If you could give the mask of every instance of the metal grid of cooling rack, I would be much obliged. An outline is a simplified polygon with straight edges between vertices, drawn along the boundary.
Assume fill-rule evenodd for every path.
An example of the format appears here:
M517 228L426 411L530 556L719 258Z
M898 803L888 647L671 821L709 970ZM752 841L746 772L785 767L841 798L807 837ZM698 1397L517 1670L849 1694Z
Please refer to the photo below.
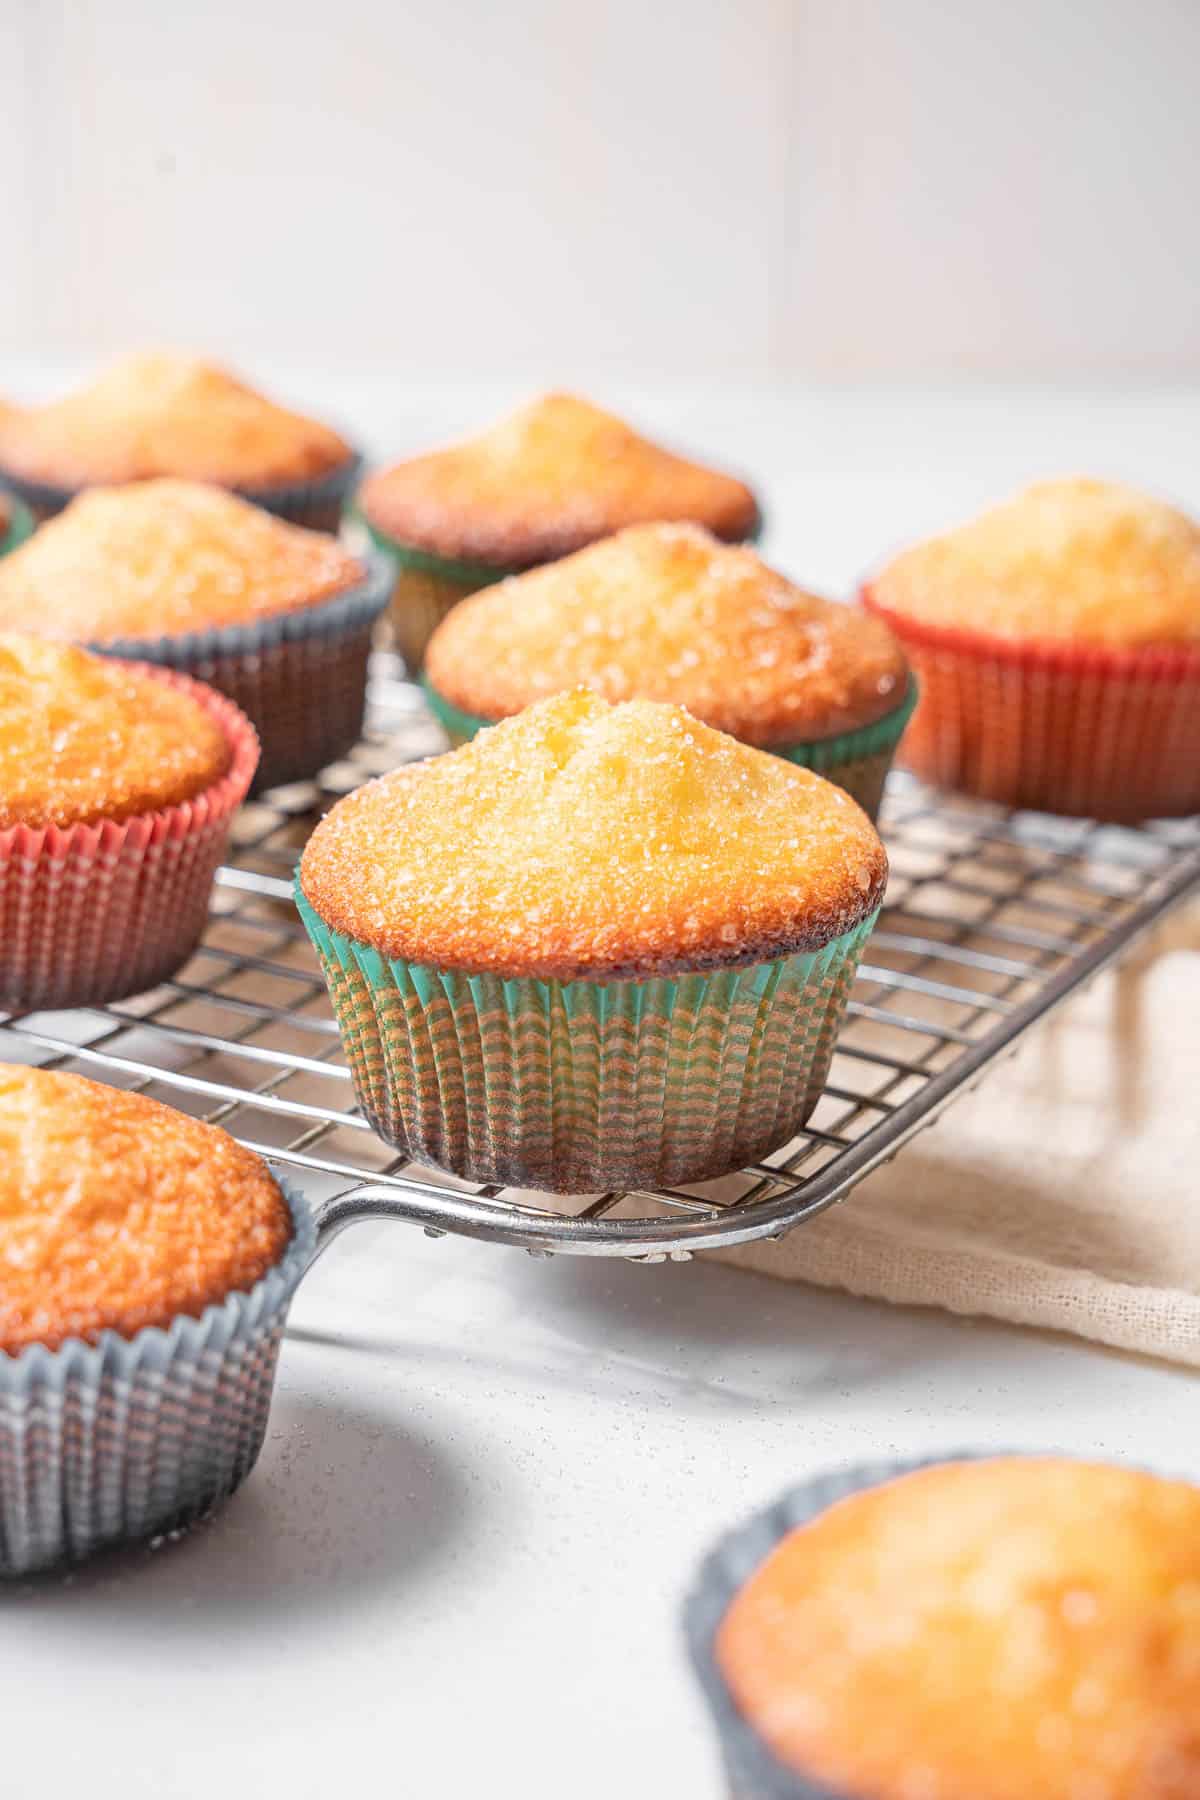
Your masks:
M893 867L884 913L855 986L825 1095L806 1130L760 1165L694 1188L563 1198L468 1184L409 1163L377 1138L358 1114L319 971L290 899L292 868L313 823L335 798L374 773L445 748L439 729L393 658L379 653L373 665L369 730L350 760L325 771L320 783L279 790L243 809L231 861L217 880L208 932L190 963L161 988L102 1009L0 1018L0 1055L80 1072L145 1092L225 1127L301 1179L321 1204L324 1242L357 1217L389 1217L533 1251L685 1260L694 1250L781 1234L838 1200L978 1078L1031 1027L1200 883L1200 818L1134 830L1020 814L931 793L906 777L893 776L881 824Z

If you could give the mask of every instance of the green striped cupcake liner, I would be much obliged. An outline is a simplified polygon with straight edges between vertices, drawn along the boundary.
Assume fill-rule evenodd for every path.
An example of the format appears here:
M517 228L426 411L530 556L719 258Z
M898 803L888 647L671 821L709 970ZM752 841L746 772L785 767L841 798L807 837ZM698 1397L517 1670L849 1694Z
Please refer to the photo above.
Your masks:
M353 517L363 527L374 547L389 559L395 571L390 613L396 644L409 670L414 674L421 668L427 644L438 624L462 600L482 588L504 579L519 570L441 558L401 543L375 528L360 510Z
M902 703L871 725L835 737L789 746L769 746L773 754L817 772L850 794L874 822L878 816L887 777L902 737L918 702L918 685L912 674Z
M381 1137L412 1158L472 1180L569 1193L670 1186L719 1176L760 1159L795 1136L810 1116L824 1087L852 981L878 911L820 949L742 967L643 980L540 980L442 970L387 957L328 926L304 897L297 877L296 904L320 960L362 1113Z
M898 746L918 701L918 686L911 674L903 702L874 724L838 736L787 746L769 746L771 753L820 773L852 796L873 821L877 817L887 776ZM442 697L426 678L421 682L428 704L454 746L461 745L495 722L463 711Z
M0 488L0 539L0 558L14 550L29 538L33 531L35 522L32 513L16 495Z

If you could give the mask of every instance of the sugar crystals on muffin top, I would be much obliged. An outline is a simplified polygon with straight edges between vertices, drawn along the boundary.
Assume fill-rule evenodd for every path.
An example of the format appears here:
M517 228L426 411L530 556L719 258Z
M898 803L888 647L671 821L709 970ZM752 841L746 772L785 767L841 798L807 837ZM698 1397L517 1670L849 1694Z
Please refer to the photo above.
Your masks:
M539 397L474 438L376 471L362 487L362 508L372 524L398 541L445 558L459 558L504 567L525 567L557 558L635 522L660 519L696 521L729 540L749 536L759 515L754 495L743 482L652 444L617 417L572 394L551 393Z
M345 463L353 452L333 429L273 402L226 369L196 357L170 352L142 352L119 359L82 387L41 406L8 408L0 416L0 466L24 479L66 488L170 475L254 489L310 479Z
M887 870L883 848L868 819L848 796L818 776L711 730L678 708L645 700L612 706L588 691L558 695L481 734L459 751L387 775L341 800L312 836L302 859L302 891L326 923L390 956L451 967L536 976L637 973L760 961L791 950L819 947L860 921L878 904Z
M1200 639L1200 524L1183 512L1126 486L1087 478L1041 482L957 529L914 546L889 562L870 585L873 596L885 608L928 625L973 629L1010 638L1057 640L1130 648L1194 643Z
M117 820L186 802L219 780L228 771L233 755L228 736L195 696L170 680L131 665L71 646L0 632L0 828L23 825L35 828Z
M751 549L723 544L697 525L653 523L628 529L563 560L485 589L455 608L435 633L427 655L426 674L436 692L467 713L491 719L504 718L546 695L583 683L613 702L637 696L682 704L703 721L753 744L768 745L823 738L868 726L902 703L909 675L904 653L889 627L863 610L814 596L771 568Z
M0 627L93 642L124 638L152 638L241 623L312 605L354 586L366 576L363 565L327 534L292 525L216 486L167 478L85 491L0 564Z

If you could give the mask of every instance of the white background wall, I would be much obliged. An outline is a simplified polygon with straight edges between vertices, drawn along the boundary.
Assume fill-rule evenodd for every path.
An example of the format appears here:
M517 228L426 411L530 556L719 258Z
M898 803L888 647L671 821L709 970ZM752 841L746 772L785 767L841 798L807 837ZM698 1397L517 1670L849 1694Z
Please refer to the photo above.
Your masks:
M0 0L1 356L76 357L147 342L178 342L226 353L418 374L585 377L594 369L677 377L699 370L765 378L1200 374L1200 5L1194 0L854 0L390 0Z

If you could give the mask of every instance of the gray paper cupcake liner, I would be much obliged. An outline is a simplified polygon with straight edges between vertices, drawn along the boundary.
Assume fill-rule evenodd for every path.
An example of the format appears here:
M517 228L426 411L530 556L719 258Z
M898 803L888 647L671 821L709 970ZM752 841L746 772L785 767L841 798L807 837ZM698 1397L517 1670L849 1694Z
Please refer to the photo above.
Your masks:
M256 487L235 485L229 489L244 499L292 523L332 533L337 531L346 501L357 486L363 470L363 460L356 452L329 472L309 480ZM39 521L61 512L80 493L93 483L71 488L27 479L8 469L2 469L0 479L24 503Z
M261 743L261 760L252 792L310 777L348 752L362 735L368 660L374 624L390 597L392 571L385 558L370 556L366 580L319 603L264 617L251 623L150 638L119 638L91 642L88 647L102 654L168 666L209 684L235 702L254 724Z
M83 1559L99 1550L173 1532L195 1521L235 1491L256 1462L266 1430L279 1344L291 1298L315 1251L314 1216L299 1188L280 1181L294 1220L294 1237L283 1257L248 1293L233 1293L198 1317L179 1316L167 1329L147 1327L127 1339L108 1329L93 1343L73 1338L54 1351L34 1344L15 1356L0 1353L0 1577L24 1576Z
M690 1656L716 1726L733 1800L863 1800L862 1796L829 1787L809 1779L780 1762L735 1701L715 1656L718 1629L735 1597L776 1548L792 1531L815 1520L838 1501L909 1473L939 1465L991 1459L1022 1453L1000 1449L946 1452L912 1459L886 1460L848 1467L800 1484L718 1542L702 1564L684 1605L684 1629Z
M292 523L332 533L337 533L347 503L359 484L364 466L362 457L356 453L327 473L311 480L256 488L241 487L234 490L243 498Z

